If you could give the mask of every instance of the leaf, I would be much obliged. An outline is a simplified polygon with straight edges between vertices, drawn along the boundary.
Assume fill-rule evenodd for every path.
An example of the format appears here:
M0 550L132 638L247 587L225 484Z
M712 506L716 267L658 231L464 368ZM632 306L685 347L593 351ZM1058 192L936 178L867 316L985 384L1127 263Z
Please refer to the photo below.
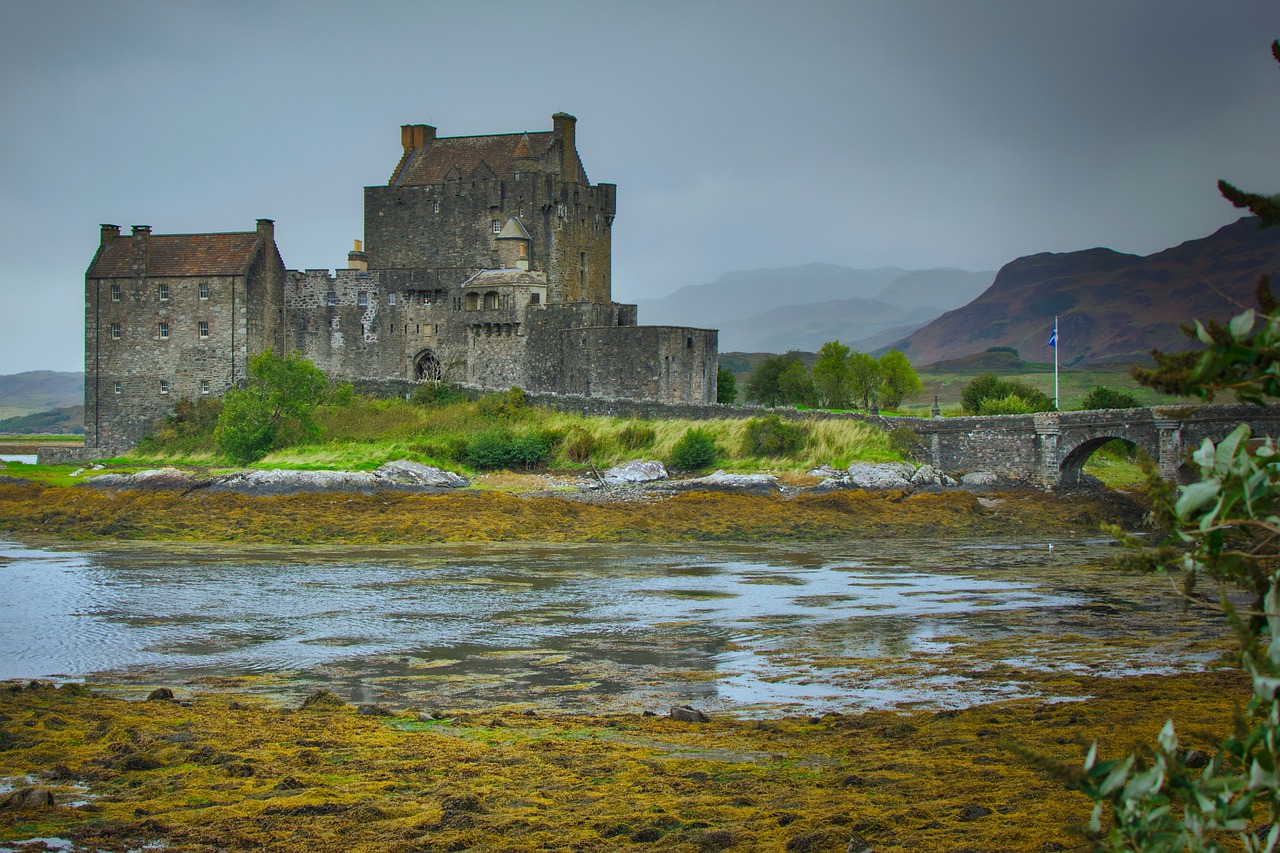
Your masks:
M1168 719L1164 725L1158 737L1158 741L1161 749L1171 754L1177 751L1178 741L1174 728L1173 719Z
M1197 319L1194 323L1196 336L1199 341L1207 346L1212 346L1214 342L1212 337L1204 327Z
M1253 309L1248 309L1230 320L1228 328L1233 338L1238 341L1242 341L1246 339L1255 324L1256 315Z
M1175 506L1175 513L1180 518L1185 518L1192 512L1216 500L1221 490L1221 484L1216 480L1207 480L1180 487L1181 494Z

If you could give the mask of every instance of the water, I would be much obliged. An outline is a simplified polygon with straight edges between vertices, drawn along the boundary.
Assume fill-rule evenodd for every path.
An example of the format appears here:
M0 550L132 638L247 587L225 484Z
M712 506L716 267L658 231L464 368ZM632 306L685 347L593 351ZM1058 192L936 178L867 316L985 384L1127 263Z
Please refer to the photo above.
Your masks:
M232 547L165 543L104 544L81 548L0 542L0 678L85 679L139 689L156 684L260 691L290 701L322 685L356 701L388 701L447 707L483 707L511 703L576 711L634 710L687 702L744 713L899 706L954 706L1008 696L1053 695L1055 678L1086 672L1118 673L1198 667L1221 647L1218 620L1184 614L1161 579L1127 576L1108 567L1115 550L1103 541L1005 544L873 542L823 546L494 545L365 547Z
M38 457L36 454L0 454L0 462L11 462L27 464L36 464Z

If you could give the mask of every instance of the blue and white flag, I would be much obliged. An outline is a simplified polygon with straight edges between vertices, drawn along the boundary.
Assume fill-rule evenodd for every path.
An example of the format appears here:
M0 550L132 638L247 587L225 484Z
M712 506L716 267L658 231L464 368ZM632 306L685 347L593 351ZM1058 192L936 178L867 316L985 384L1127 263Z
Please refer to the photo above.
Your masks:
M1056 348L1057 330L1056 327L1051 334L1050 338L1048 342L1048 346Z

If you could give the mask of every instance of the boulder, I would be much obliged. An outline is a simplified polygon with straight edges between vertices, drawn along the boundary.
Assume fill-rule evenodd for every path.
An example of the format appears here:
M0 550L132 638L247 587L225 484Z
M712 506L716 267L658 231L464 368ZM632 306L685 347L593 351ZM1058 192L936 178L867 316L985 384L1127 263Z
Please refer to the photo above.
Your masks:
M906 489L911 487L910 477L916 472L913 467L904 463L852 463L848 470L850 483L858 488L869 489Z
M669 715L672 720L684 722L709 722L709 717L701 711L688 706L680 706L676 705L671 707Z
M347 703L339 696L328 690L321 689L313 692L306 697L299 708L305 710L339 710L347 707Z
M972 472L964 475L961 479L961 484L965 486L995 486L998 482L998 476L989 472Z
M195 478L175 468L168 467L160 469L150 469L130 474L105 474L87 478L84 483L96 487L140 489L161 491L166 490L188 490L200 482Z
M924 486L937 485L939 482L939 474L930 464L926 464L915 470L910 479L910 484L917 486Z
M469 480L455 473L409 460L398 460L385 463L373 472L375 479L393 484L439 488L464 488L470 485Z
M23 787L14 790L0 797L0 809L36 809L51 808L55 806L55 800L53 795L48 789L37 787Z
M667 479L668 473L661 461L651 460L632 460L622 465L611 468L603 473L602 478L606 484L611 486L652 482Z
M704 477L681 481L675 485L684 490L702 490L744 492L755 494L769 494L780 491L781 487L774 475L764 474L729 474L720 469L714 473Z
M370 716L383 716L388 717L393 715L392 711L386 706L382 704L367 703L358 705L357 712L359 715Z
M174 698L174 693L170 688L164 687L159 687L150 692L146 698L147 701L172 701Z

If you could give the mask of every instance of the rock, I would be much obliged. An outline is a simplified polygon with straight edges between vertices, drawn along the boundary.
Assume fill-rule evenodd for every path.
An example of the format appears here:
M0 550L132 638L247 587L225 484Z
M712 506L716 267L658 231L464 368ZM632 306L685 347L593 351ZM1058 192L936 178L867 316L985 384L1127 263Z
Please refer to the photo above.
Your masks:
M602 478L607 485L624 485L658 481L668 479L668 473L663 464L655 460L632 460L622 465L611 468L602 474Z
M960 484L955 479L945 474L940 474L939 478L941 485L949 487L954 487Z
M998 476L989 472L971 472L963 476L960 481L963 486L995 486L998 482Z
M743 492L754 494L770 494L780 491L781 487L774 475L764 474L729 474L720 469L714 473L704 477L680 481L671 485L677 488L688 491L701 490Z
M168 467L160 469L150 469L130 474L105 474L87 478L84 483L91 486L113 488L126 488L150 490L187 490L199 483L197 479L175 468Z
M56 799L48 789L38 787L23 787L12 791L0 798L0 809L33 809L54 808Z
M939 474L931 465L925 464L916 470L910 478L910 484L917 486L922 486L937 485L939 482Z
M328 690L322 689L313 692L306 697L300 706L301 710L339 710L347 707L347 703L340 697Z
M688 706L672 706L670 710L669 715L672 720L684 722L709 722L709 717L701 711Z
M398 460L385 463L373 472L375 478L385 482L403 485L438 488L464 488L470 485L470 481L455 473L408 460Z
M358 705L357 712L359 715L370 716L393 716L392 711L386 706L382 704L377 704L367 703Z
M848 470L850 483L858 488L869 489L907 489L911 487L910 479L915 469L904 463L852 463Z
M174 699L174 692L169 688L165 687L161 687L155 689L148 694L145 701L170 701Z
M477 796L473 794L467 793L448 796L441 801L441 809L447 812L462 813L483 813L487 811Z
M810 476L814 476L821 477L825 479L847 479L848 476L847 471L835 468L829 465L823 465L808 472Z

